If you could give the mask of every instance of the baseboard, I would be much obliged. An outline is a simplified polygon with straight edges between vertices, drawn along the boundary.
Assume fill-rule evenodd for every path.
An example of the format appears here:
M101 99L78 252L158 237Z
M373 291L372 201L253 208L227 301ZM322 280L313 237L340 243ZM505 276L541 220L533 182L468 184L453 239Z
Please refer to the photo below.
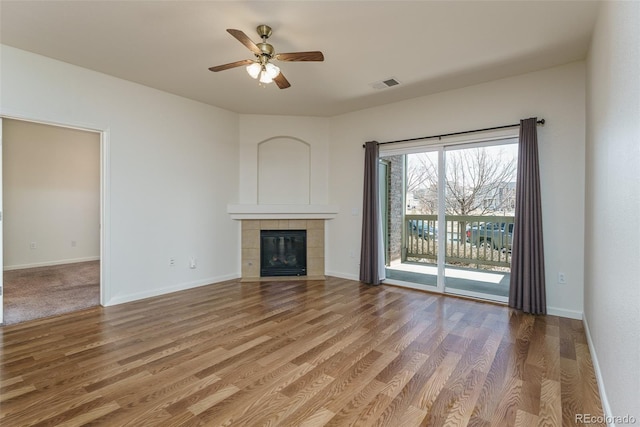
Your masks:
M609 404L599 364L594 344L593 343L591 335L586 316L583 315L582 319L588 346L590 353L598 387L605 417L609 421L612 414L611 408ZM611 423L606 423L610 427L615 427L615 424Z
M359 276L347 273L346 273L331 271L326 271L325 275L339 278L357 281L359 281Z
M569 310L555 307L551 307L547 306L547 314L562 317L574 319L579 320L583 319L583 311Z
M103 305L105 306L111 306L139 300L185 290L217 283L229 280L237 279L241 278L239 274L230 274L228 275L220 276L183 283L163 288L140 292L133 294L123 295L112 298Z
M17 265L3 266L3 271L15 270L32 268L53 266L60 265L76 263L101 260L99 256L89 257L70 259L43 262L37 263L23 264Z

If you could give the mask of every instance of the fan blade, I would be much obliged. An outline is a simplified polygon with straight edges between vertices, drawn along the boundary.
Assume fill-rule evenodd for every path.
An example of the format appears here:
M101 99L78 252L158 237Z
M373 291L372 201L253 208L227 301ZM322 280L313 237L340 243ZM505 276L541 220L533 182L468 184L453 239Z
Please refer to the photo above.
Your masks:
M308 52L302 52L282 53L276 54L275 57L277 60L284 61L323 61L324 59L323 53L319 51L310 51Z
M227 29L227 32L230 34L244 45L255 54L259 56L262 52L258 47L245 33L240 30L234 29Z
M274 79L277 85L280 89L285 89L291 86L287 79L286 79L282 73L281 71Z
M209 69L210 71L217 72L237 67L245 65L249 65L255 61L247 59L245 60L237 61L235 62L217 66L211 67Z

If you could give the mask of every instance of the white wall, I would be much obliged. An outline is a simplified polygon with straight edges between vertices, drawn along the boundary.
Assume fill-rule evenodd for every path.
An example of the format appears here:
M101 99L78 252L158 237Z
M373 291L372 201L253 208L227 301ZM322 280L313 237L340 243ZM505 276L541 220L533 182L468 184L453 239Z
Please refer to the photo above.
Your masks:
M108 275L105 302L111 304L213 282L239 276L239 260L238 223L230 219L226 211L227 204L237 202L238 188L238 115L230 112L10 47L1 46L0 114L108 131L107 202L105 216L107 252L101 255ZM198 267L190 270L187 263L192 256L197 258ZM168 266L169 257L175 257L176 266Z
M4 269L24 268L99 259L100 249L100 137L98 133L21 121L4 119L2 123L3 129L3 221Z
M603 398L607 415L621 416L630 414L640 421L640 171L640 29L640 2L602 2L588 60L587 143L586 156L585 297L585 322L588 326L599 379L606 392ZM599 236L594 230L606 230L606 240Z
M549 313L580 319L583 309L584 186L585 126L585 62L577 62L563 66L510 78L347 114L333 118L331 128L329 174L330 203L339 205L342 214L328 224L327 274L357 279L360 245L363 175L363 142L370 140L385 141L517 123L521 119L535 116L547 119L547 125L538 128L541 175L547 294ZM557 285L557 274L560 270L566 274L567 284Z
M240 189L239 196L241 204L258 204L260 191L266 203L283 204L310 204L319 205L326 204L328 200L328 155L329 119L312 117L268 116L260 115L241 115L239 147L240 151L239 174ZM308 149L308 164L296 166L298 173L304 173L309 187L306 193L301 188L295 188L295 193L288 196L284 194L287 190L284 186L281 191L266 184L281 180L282 176L274 170L263 170L262 189L258 182L258 177L260 160L259 153L266 157L262 160L274 160L277 153L259 149L265 142L278 141L280 148L284 147L283 143L292 144L300 147L295 156L298 161L303 160ZM283 168L287 167L287 159L294 161L291 153L287 154L286 149L282 148L281 153L281 162L279 166Z

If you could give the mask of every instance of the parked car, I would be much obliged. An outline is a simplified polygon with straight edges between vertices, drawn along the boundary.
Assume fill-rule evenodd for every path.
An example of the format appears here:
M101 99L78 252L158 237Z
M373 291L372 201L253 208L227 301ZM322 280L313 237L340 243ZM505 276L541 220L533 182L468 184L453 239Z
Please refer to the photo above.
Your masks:
M412 234L416 234L424 239L437 240L437 229L433 226L427 224L425 228L425 221L419 220L412 220L409 222Z
M505 222L493 223L489 222L470 227L467 231L467 241L476 246L486 245L494 249L511 251L514 224Z

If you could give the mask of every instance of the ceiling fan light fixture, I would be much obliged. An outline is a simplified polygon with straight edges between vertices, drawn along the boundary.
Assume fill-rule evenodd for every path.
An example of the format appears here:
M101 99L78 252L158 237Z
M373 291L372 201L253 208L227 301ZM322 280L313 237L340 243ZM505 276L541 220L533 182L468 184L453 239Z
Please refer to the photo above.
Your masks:
M252 78L256 79L258 78L261 71L262 71L262 67L260 63L256 62L254 62L246 67L246 69L248 73Z
M273 82L273 77L268 73L266 69L265 70L264 68L260 74L259 82L264 84L268 84Z
M265 66L265 70L268 75L273 79L278 76L280 72L280 68L275 65L271 63L267 63Z

